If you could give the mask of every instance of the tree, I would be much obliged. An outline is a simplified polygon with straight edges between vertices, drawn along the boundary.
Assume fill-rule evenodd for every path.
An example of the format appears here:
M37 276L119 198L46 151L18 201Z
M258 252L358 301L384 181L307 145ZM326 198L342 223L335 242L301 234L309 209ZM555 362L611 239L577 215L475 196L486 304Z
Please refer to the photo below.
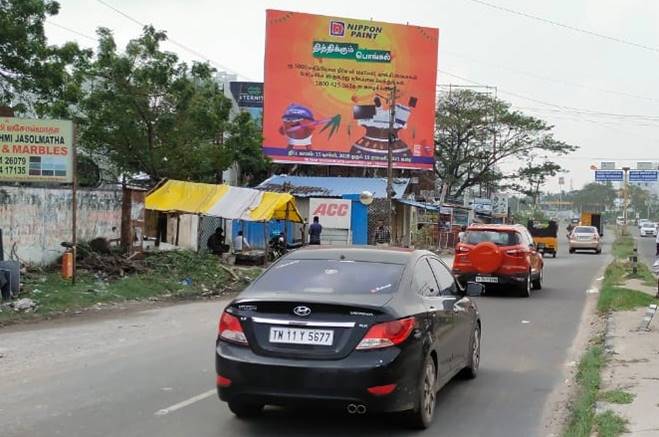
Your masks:
M564 155L578 148L555 139L551 132L552 126L541 120L511 109L509 104L492 96L470 90L461 90L441 95L435 120L437 124L435 173L443 180L449 195L459 197L468 189L476 186L487 187L495 187L506 179L514 178L515 174L506 174L501 171L500 164L505 161L516 158L526 160L535 155L544 154Z
M166 39L166 34L146 25L141 37L130 41L124 53L118 53L112 33L103 27L98 30L99 46L96 56L84 70L82 88L86 90L77 114L81 132L81 144L92 152L108 157L121 175L145 173L155 180L167 177L187 180L213 181L218 171L225 169L230 162L222 145L225 133L230 127L229 116L231 104L212 77L213 70L206 64L195 63L191 67L179 61L176 54L160 51L160 43Z
M602 211L613 208L615 200L618 196L611 183L604 184L596 183L588 183L580 190L571 192L567 197L567 199L573 202L577 210L582 211L594 210L595 211Z
M537 207L542 188L546 182L547 178L556 176L561 170L561 166L549 160L545 160L541 163L536 163L534 159L530 159L523 167L519 169L516 177L517 181L511 185L514 190L531 198L534 209L538 208Z
M228 138L225 142L224 147L226 154L226 158L231 162L235 162L239 165L242 180L240 184L247 184L251 181L263 179L269 167L270 160L262 154L262 137L260 125L252 117L248 112L241 112L234 119L229 127L228 134Z
M42 0L0 0L0 107L8 107L18 114L29 114L41 116L48 114L60 115L66 112L68 105L75 102L79 91L70 77L70 68L84 61L90 53L79 49L76 43L67 43L60 47L48 45L44 30L44 23L47 17L57 15L60 6L56 1Z
M657 196L652 193L648 190L638 185L630 184L629 187L628 197L629 205L634 211L642 217L646 217L654 204L657 202Z

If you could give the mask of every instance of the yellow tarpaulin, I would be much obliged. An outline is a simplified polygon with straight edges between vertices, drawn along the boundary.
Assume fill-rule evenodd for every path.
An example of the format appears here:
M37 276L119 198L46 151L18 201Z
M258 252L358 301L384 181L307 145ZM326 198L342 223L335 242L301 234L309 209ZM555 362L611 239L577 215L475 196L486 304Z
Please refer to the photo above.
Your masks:
M251 221L287 220L295 222L303 222L302 216L297 209L294 197L287 193L266 192L254 189L237 187L221 184L211 184L197 183L174 180L168 180L146 196L145 205L146 209L168 212L177 212L221 217L227 219L235 219Z

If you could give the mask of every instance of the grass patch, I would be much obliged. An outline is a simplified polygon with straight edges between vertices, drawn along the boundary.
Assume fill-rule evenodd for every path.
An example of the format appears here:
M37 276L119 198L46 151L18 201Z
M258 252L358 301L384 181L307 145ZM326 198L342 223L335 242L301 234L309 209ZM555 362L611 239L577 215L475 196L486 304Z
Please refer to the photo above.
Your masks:
M87 271L80 271L75 286L68 280L63 280L57 270L39 274L29 273L22 278L24 286L19 298L27 297L35 301L37 307L34 312L20 313L4 307L0 313L0 325L7 324L18 320L33 319L59 313L73 312L99 304L136 300L145 300L155 297L184 298L205 295L215 295L240 289L260 273L261 268L240 269L241 282L236 283L227 272L218 266L219 260L215 255L181 251L179 252L164 252L148 255L142 263L142 272L116 278L106 279L103 274Z
M639 262L637 275L632 274L632 267L627 258L633 253L634 242L632 238L627 236L619 236L613 244L613 252L617 258L607 268L605 272L604 279L597 304L598 312L605 313L611 311L633 310L639 307L647 306L656 302L656 299L652 296L642 292L625 288L622 285L625 280L631 278L638 278L654 286L656 279L645 263Z
M627 421L612 411L611 410L598 414L595 418L595 424L598 436L601 437L616 437L622 434L626 431L626 427Z
M634 244L634 240L631 236L625 235L619 235L615 241L612 248L612 252L616 258L623 259L627 259L633 255Z
M598 344L591 345L579 362L577 377L577 383L579 387L579 391L576 399L573 403L571 409L571 415L568 426L563 435L565 437L590 437L595 418L594 407L597 398L601 380L600 376L600 372L604 364L604 357L600 339Z
M612 390L600 393L599 398L601 400L609 403L620 404L631 404L636 396L632 393L619 389L614 389L616 390Z

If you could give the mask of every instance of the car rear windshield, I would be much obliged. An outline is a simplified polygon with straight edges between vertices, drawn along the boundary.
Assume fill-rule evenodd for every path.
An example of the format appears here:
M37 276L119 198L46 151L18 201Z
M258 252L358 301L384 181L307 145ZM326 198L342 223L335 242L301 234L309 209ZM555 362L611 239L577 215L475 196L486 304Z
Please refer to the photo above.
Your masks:
M481 230L474 230L470 231L467 231L463 241L468 244L476 245L482 242L491 242L499 246L511 246L519 244L519 238L516 232L512 232Z
M578 226L580 227L576 227L574 230L575 233L589 233L587 234L597 233L596 228L592 227L588 227Z
M317 260L313 259L295 260L287 260L283 259L270 269L249 287L250 291L260 291L298 293L341 294L385 294L392 293L397 289L403 270L404 265L343 260Z

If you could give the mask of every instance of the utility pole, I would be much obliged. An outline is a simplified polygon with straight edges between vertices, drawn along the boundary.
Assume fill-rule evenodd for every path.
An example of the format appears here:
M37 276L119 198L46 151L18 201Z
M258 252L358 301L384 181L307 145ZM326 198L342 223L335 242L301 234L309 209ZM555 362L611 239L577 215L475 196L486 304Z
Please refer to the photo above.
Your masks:
M624 220L623 231L623 235L627 233L628 211L628 181L629 183L628 174L631 167L623 167L624 174L623 189L624 194L623 207L623 216Z
M390 101L390 110L389 125L388 142L387 165L387 189L388 211L388 221L390 244L393 233L393 212L392 210L393 206L392 201L394 193L393 186L393 144L395 140L395 132L394 128L395 124L396 88L395 82L392 87Z

